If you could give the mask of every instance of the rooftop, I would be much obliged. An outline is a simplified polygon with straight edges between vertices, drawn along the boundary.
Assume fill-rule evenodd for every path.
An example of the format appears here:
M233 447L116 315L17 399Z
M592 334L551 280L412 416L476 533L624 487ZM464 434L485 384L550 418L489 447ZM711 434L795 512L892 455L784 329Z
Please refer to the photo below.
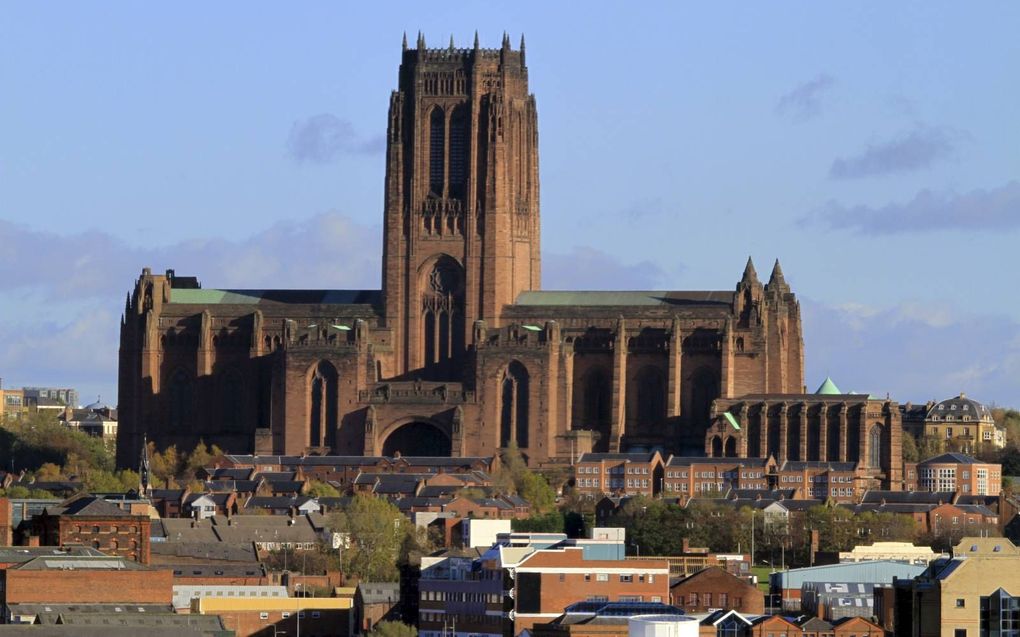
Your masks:
M732 305L734 293L730 291L524 291L518 296L515 305L520 306L540 306L544 307L557 306L658 306L662 307L692 305Z
M265 304L302 304L325 305L377 305L381 300L381 292L377 290L284 290L202 289L172 288L170 300L170 304L219 304L242 305Z

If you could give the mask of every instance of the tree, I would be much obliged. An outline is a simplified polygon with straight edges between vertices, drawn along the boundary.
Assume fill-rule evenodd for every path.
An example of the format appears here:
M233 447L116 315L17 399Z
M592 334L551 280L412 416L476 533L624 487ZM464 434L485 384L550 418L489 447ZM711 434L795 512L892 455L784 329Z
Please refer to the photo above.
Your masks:
M347 577L354 577L364 581L397 581L399 576L398 563L409 549L407 539L415 531L409 522L394 505L383 499L358 493L347 508L333 514L332 528L346 537L349 544L341 553L343 570Z
M183 470L187 474L177 476L184 480L191 480L197 478L199 470L209 466L214 459L223 455L222 449L215 445L208 447L201 439L194 449L185 456Z
M334 487L328 483L317 480L309 480L306 495L313 497L340 497L339 491Z
M417 629L414 627L399 621L384 620L376 624L367 634L371 637L417 637L418 633Z
M565 527L565 518L563 513L559 511L551 511L545 514L533 515L524 519L515 519L511 521L511 526L514 531L529 532L562 533Z
M918 446L918 455L920 460L931 458L943 453L944 448L943 441L937 437L932 435L925 435L920 440Z
M91 470L85 475L84 483L87 490L92 493L122 493L139 488L140 479L138 473L129 469L114 472L102 470Z
M554 509L556 501L556 494L544 477L529 470L515 441L511 440L509 445L503 452L501 456L501 466L495 473L493 477L493 487L496 492L504 494L517 494L530 503L534 514L542 514Z
M915 463L921 460L918 447L917 441L913 435L903 431L902 440L902 456L904 461Z
M158 481L160 481L167 488L171 488L172 483L178 474L181 461L175 445L171 445L161 452L157 450L154 442L149 442L149 462L151 475Z

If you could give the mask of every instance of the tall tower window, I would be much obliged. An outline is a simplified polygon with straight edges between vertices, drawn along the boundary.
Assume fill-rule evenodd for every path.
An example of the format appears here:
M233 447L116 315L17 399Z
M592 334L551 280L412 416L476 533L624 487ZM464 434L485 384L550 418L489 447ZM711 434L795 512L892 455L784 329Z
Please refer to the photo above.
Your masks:
M169 422L171 429L187 431L190 427L192 394L191 380L189 374L182 369L178 369L173 375L170 381L169 388L170 403L169 408Z
M654 426L660 423L665 418L665 396L666 390L664 377L660 369L650 366L641 370L637 377L637 422L640 433L652 433Z
M882 463L882 427L875 425L871 430L869 436L869 464L871 468L880 468Z
M241 373L236 369L229 369L224 375L223 385L221 422L224 432L237 432L243 430L243 406L244 384Z
M433 194L443 196L444 177L445 173L444 167L445 147L445 114L441 108L437 107L432 110L430 117L429 162L430 190Z
M449 157L449 194L453 197L463 197L466 189L468 154L468 128L469 124L466 107L462 106L453 111L450 124Z
M444 255L438 258L422 283L422 344L423 366L431 369L430 375L435 376L448 369L450 361L458 358L464 349L463 288L463 268L457 261L448 256Z
M529 444L528 431L528 402L529 382L528 373L525 367L517 361L512 361L504 374L501 386L501 438L500 443L502 447L507 447L512 439L516 441L517 446L521 448L527 448Z
M337 423L337 399L338 377L336 369L328 361L320 361L313 370L309 385L309 430L308 445L311 447L334 446L334 436Z

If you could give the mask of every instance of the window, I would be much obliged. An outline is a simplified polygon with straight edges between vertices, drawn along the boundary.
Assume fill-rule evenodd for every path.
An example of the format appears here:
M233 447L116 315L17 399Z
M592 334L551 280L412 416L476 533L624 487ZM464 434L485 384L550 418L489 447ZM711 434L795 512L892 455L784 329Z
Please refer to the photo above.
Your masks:
M965 608L965 599L963 598L957 598L955 602L956 609L957 608Z
M268 620L269 616L269 612L260 612L259 617L262 620Z
M321 617L321 615L320 611L312 611L312 617L313 619L317 619Z
M282 612L281 614L281 618L286 619L290 617L292 613L288 612Z
M430 137L429 160L430 189L433 194L442 196L445 176L444 158L445 154L445 116L442 108L436 107L430 115Z
M609 577L608 574L604 573L598 573L596 576L596 580L600 582L608 582Z
M631 575L620 575L620 582L625 583L629 583L633 581L633 576Z

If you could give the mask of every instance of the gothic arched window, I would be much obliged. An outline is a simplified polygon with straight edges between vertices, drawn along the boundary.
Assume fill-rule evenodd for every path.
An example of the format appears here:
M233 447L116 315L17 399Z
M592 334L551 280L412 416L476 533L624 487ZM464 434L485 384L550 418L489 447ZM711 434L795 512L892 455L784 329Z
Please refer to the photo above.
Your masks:
M504 374L501 385L500 443L502 447L508 446L512 438L519 448L527 448L529 444L528 430L529 426L528 409L529 375L526 368L517 361L512 361Z
M429 158L429 176L430 190L434 195L442 196L444 183L445 129L445 114L441 108L437 107L432 110L430 117Z
M443 364L459 356L464 348L463 281L463 270L460 264L451 257L444 255L438 258L422 283L422 346L423 366L428 367Z
M333 446L335 432L337 424L338 375L334 366L326 361L320 361L316 366L311 376L309 384L309 428L308 445L312 447Z
M694 423L699 424L708 423L712 403L718 396L718 385L715 375L711 370L704 368L695 372L692 384L692 402L691 416Z
M602 367L596 367L585 372L574 390L574 411L575 421L574 428L598 432L599 438L595 444L594 451L607 451L610 437L611 387L608 374Z
M641 370L637 377L637 388L636 392L637 404L637 423L640 431L650 431L651 427L661 422L665 417L665 399L666 387L665 378L660 368L649 366Z
M225 373L221 389L221 422L224 432L236 432L243 430L243 407L244 385L242 377L239 371L235 369L230 369Z
M469 123L466 106L460 106L453 113L451 118L449 136L449 192L452 197L462 197L465 193L467 178L467 170L469 149L468 138Z
M880 468L882 464L882 427L878 425L874 425L869 434L869 466L872 468Z
M177 369L171 377L169 385L169 424L172 429L179 430L189 430L191 426L191 419L192 387L190 375L184 369Z

